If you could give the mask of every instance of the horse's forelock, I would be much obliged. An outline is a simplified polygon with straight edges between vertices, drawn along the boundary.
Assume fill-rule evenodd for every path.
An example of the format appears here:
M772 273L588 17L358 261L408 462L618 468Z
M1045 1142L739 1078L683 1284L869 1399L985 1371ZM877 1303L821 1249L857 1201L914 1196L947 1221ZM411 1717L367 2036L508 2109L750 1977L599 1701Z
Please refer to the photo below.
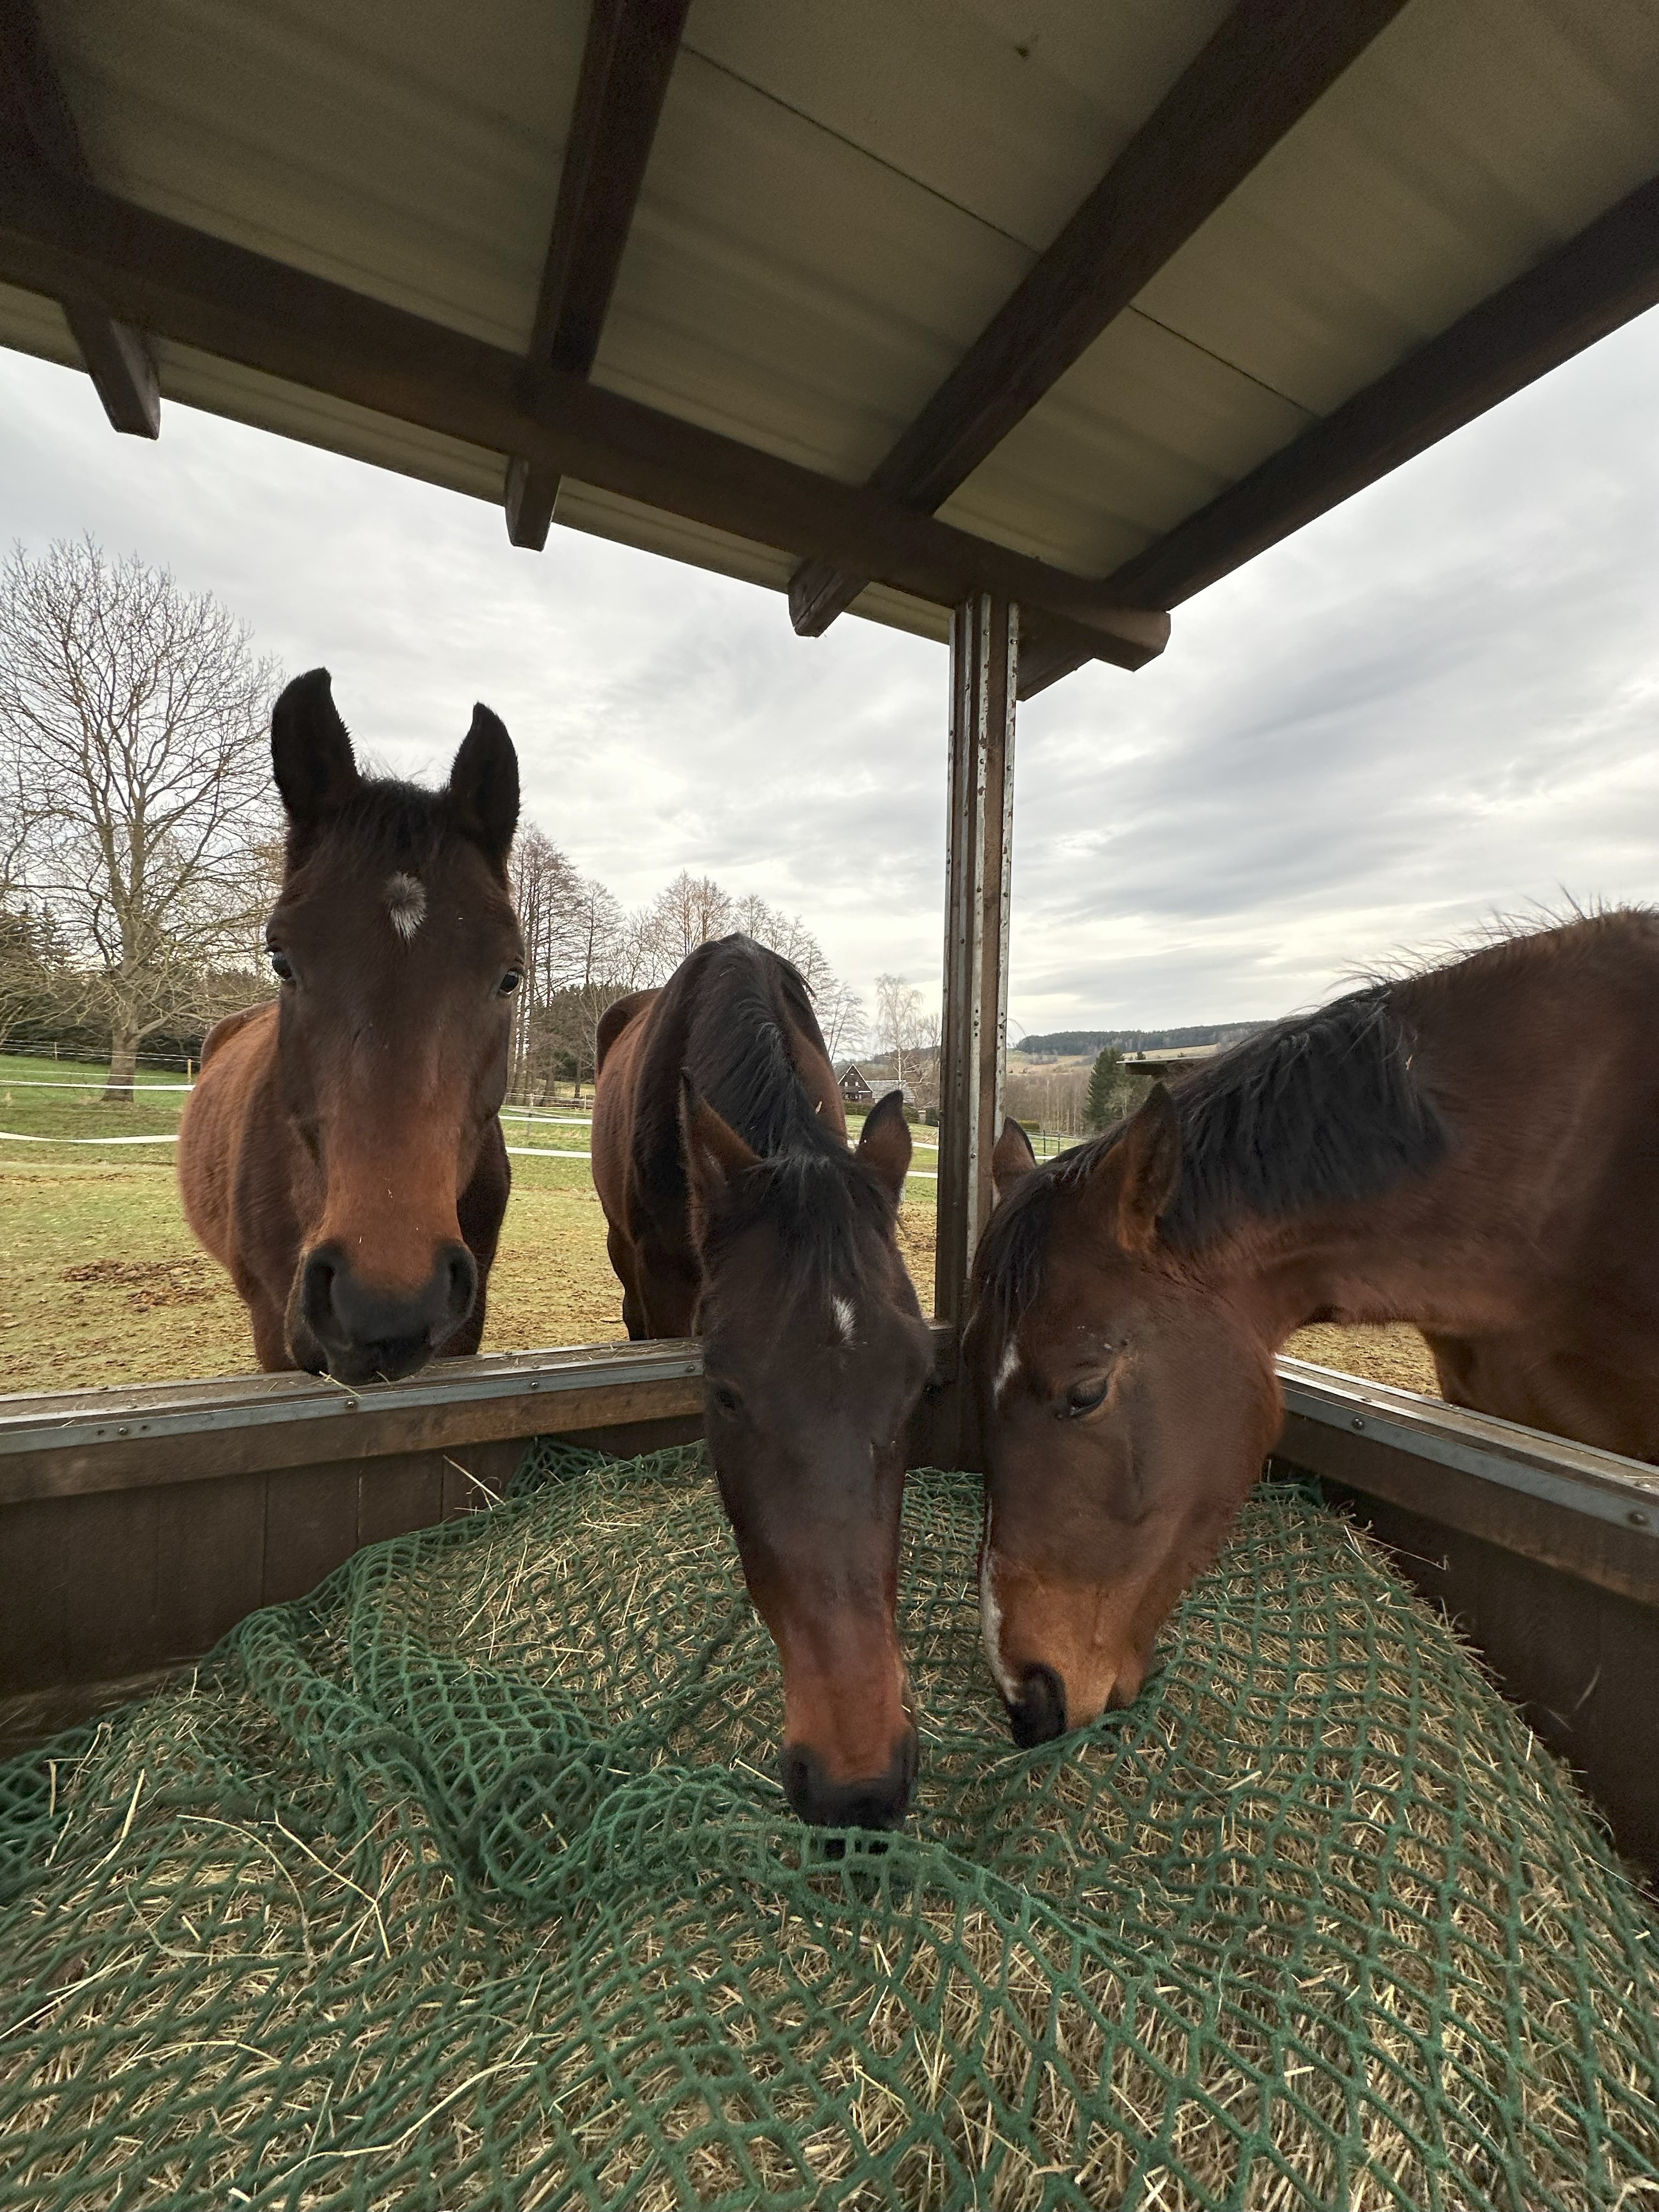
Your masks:
M975 1305L976 1317L991 1327L994 1346L1000 1357L1040 1292L1053 1222L1055 1190L1062 1166L1078 1157L1073 1153L1027 1173L994 1210L976 1251L975 1263Z
M838 1301L855 1301L880 1273L883 1253L892 1239L892 1205L872 1172L844 1147L838 1151L788 1151L763 1159L741 1178L734 1194L735 1202L716 1231L717 1243L731 1242L757 1228L767 1228L775 1237L782 1263L781 1293L793 1304L801 1300L822 1304L833 1315Z

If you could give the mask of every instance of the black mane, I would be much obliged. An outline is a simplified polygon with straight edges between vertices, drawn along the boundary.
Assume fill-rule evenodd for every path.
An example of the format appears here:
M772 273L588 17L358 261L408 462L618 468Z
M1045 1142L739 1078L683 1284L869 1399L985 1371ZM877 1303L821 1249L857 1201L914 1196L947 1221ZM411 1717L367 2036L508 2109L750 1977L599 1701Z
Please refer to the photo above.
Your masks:
M846 1152L843 1139L826 1127L800 1082L789 1052L787 1030L790 1025L823 1048L810 990L797 969L783 957L739 933L702 946L691 958L697 965L684 1063L697 1091L755 1151L768 1158L788 1152Z
M1292 1018L1259 1033L1187 1078L1171 1092L1182 1137L1182 1164L1177 1188L1158 1225L1163 1238L1176 1252L1192 1253L1248 1218L1282 1218L1314 1207L1378 1197L1409 1175L1435 1167L1445 1154L1449 1139L1440 1113L1412 1073L1411 1042L1388 984L1350 993L1310 1017ZM975 1272L979 1292L1011 1323L1037 1294L1057 1195L1077 1189L1124 1132L1124 1122L1028 1175L997 1210L979 1247Z
M849 1150L843 1135L821 1117L796 1072L787 1039L790 1027L823 1050L809 988L792 963L740 933L697 947L670 980L652 1048L657 1079L642 1083L637 1141L665 1171L671 1144L673 1174L684 1188L678 1118L679 1069L684 1068L699 1095L763 1158L764 1168L743 1179L734 1206L712 1241L718 1245L763 1218L779 1237L789 1277L803 1291L856 1287L894 1229L892 1203L872 1170Z

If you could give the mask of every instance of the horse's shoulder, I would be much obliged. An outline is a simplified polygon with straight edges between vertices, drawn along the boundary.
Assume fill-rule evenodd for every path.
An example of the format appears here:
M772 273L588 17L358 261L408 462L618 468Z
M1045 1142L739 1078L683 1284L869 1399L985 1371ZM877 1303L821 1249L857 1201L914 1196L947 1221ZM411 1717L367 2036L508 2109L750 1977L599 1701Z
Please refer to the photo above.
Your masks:
M601 1016L596 1030L596 1073L603 1069L607 1057L617 1041L644 1008L660 994L655 988L631 993L616 1001Z
M244 1031L248 1025L275 1012L274 1002L267 1001L255 1006L240 1010L222 1018L212 1026L204 1040L200 1057L200 1066L204 1069L210 1061L232 1038Z

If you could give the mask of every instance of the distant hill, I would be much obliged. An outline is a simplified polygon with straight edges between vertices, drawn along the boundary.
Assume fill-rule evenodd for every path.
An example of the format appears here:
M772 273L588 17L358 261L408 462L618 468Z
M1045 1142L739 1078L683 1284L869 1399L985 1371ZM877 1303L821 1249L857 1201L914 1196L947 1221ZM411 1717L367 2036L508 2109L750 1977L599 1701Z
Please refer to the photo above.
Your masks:
M1160 1029L1131 1029L1056 1032L1027 1036L1013 1049L1027 1057L1061 1057L1097 1054L1108 1044L1127 1052L1232 1042L1256 1032L1267 1025L1261 1022L1242 1022Z

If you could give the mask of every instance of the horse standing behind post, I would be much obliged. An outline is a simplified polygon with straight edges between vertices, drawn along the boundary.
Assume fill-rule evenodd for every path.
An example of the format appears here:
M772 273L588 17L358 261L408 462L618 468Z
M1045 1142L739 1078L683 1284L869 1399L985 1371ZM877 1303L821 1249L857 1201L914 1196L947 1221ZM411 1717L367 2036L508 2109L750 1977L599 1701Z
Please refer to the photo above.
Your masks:
M665 988L619 1001L601 1024L592 1151L630 1336L702 1334L710 1449L750 1590L781 1654L785 1683L784 1787L798 1814L820 1825L891 1827L903 1817L915 1770L915 1734L894 1616L907 1425L932 1369L932 1342L896 1242L896 1210L912 1147L896 1091L872 1109L855 1152L848 1150L841 1100L805 984L789 963L740 935L695 950Z
M517 988L524 955L505 874L520 805L517 759L504 726L480 705L441 793L360 775L324 669L291 682L272 713L272 764L288 819L285 878L265 936L281 989L278 1000L228 1018L210 1032L180 1127L178 1164L184 1212L198 1240L228 1269L248 1309L261 1367L310 1369L354 1384L406 1375L432 1355L475 1352L483 1327L485 1289L510 1184L498 1114L507 1079L511 994Z
M1449 1401L1633 1457L1659 1458L1659 916L1619 910L1500 942L1446 967L1361 991L1255 1037L1167 1092L1160 1085L1127 1122L1039 1170L1015 1125L1006 1127L994 1163L1001 1199L981 1248L965 1352L981 1407L988 1479L981 1608L988 1653L1020 1741L1039 1741L1135 1698L1160 1624L1195 1573L1213 1556L1283 1421L1273 1353L1304 1322L1413 1322L1425 1331Z

